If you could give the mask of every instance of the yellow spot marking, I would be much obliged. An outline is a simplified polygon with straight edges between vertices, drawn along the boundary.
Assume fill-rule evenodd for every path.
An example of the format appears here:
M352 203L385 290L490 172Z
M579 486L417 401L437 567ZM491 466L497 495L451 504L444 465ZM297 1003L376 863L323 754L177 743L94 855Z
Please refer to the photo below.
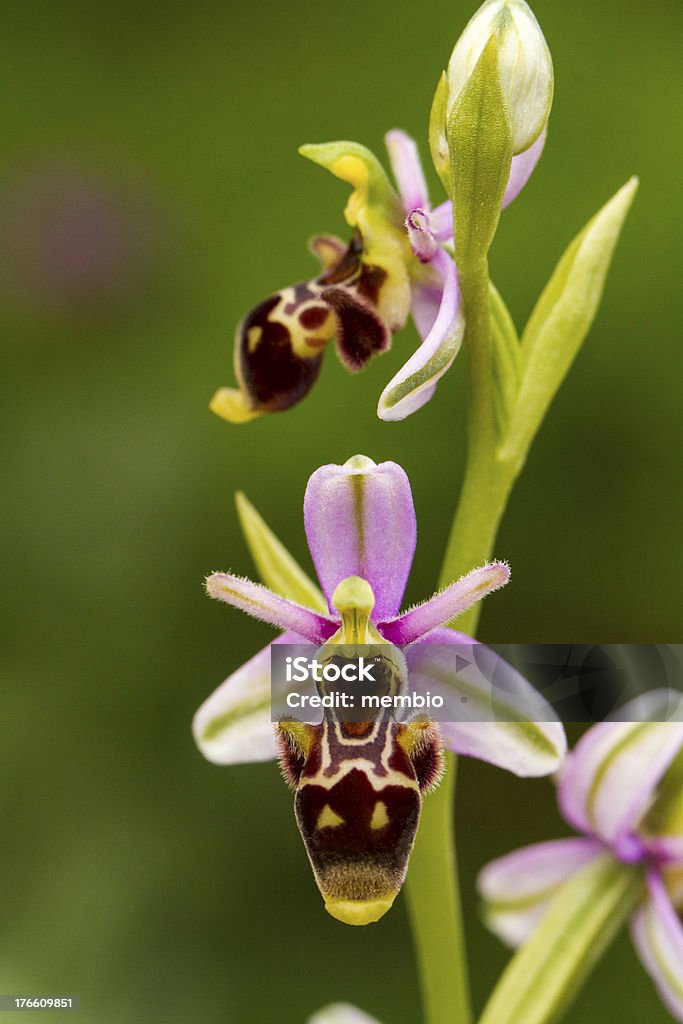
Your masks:
M363 189L367 187L368 179L368 169L364 162L359 158L348 154L338 158L332 165L331 168L332 173L338 177L359 189Z
M389 824L389 819L385 802L379 801L375 803L370 824L371 829L378 830Z
M321 829L326 827L330 827L334 828L344 824L344 819L333 811L329 804L325 804L318 817L316 825L316 829Z
M261 327L257 325L250 327L247 333L247 347L249 354L253 353L258 346L261 340L263 332Z

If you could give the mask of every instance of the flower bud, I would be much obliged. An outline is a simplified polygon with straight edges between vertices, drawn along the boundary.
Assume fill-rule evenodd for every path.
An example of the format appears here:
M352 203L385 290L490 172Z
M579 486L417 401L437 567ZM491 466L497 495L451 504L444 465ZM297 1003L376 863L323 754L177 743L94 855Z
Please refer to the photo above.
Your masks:
M455 46L448 65L448 115L473 71L488 41L494 36L497 43L500 81L512 129L513 155L527 150L543 131L548 119L553 97L553 69L551 55L540 27L527 3L522 0L486 0L470 20Z

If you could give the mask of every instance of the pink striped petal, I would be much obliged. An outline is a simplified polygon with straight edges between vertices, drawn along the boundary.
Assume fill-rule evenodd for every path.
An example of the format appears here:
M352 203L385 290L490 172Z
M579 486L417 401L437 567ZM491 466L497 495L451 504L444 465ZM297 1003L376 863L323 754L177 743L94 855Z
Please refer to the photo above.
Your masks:
M389 132L385 135L385 142L388 152L391 167L405 211L410 211L418 207L428 209L429 205L428 191L417 147L414 141L403 131L397 129Z
M437 382L450 367L458 352L463 340L465 325L461 307L456 267L452 258L443 250L438 250L431 263L442 280L442 293L438 314L427 337L384 389L378 402L378 416L385 421L400 420L411 414L427 402L433 394Z
M436 594L431 598L397 617L379 622L378 629L387 640L398 645L410 644L453 619L483 598L506 584L510 575L509 566L500 562L496 562L472 571L450 586Z
M395 615L400 606L411 565L416 541L416 524L410 484L404 470L394 462L375 463L364 456L355 456L342 465L326 465L314 472L309 481L304 501L304 522L310 550L322 588L329 604L337 585L348 576L360 576L371 585L375 597L374 619Z
M443 704L439 714L441 735L445 747L459 754L478 758L522 777L537 777L551 774L557 770L566 752L566 739L563 727L549 704L521 674L491 649L456 631L439 628L405 651L410 688L416 692L442 696ZM443 721L450 713L453 721Z
M676 1020L683 1021L683 927L660 876L653 872L648 879L648 895L642 906L631 920L631 935L643 965L652 979L663 1002Z
M559 776L558 799L563 815L578 830L598 836L611 845L617 855L628 861L641 853L634 844L632 835L651 802L659 782L683 745L683 723L609 722L593 726L581 739L564 763Z
M192 728L194 739L200 751L209 761L223 765L271 760L277 756L278 750L271 714L271 645L269 644L227 678L204 702L194 716ZM304 642L302 637L294 633L285 633L272 643L297 644Z
M224 573L214 573L206 580L206 588L209 595L240 609L254 618L264 621L282 630L291 630L312 643L323 643L337 631L339 624L277 594L265 587L243 578Z
M503 210L517 197L527 183L543 151L548 130L544 128L537 140L525 151L513 157L508 181L502 203Z
M504 942L513 948L522 944L532 933L540 922L555 892L564 881L592 860L604 853L601 843L591 839L571 838L540 843L517 850L490 863L480 873L477 880L477 889L484 902L484 916L486 925Z

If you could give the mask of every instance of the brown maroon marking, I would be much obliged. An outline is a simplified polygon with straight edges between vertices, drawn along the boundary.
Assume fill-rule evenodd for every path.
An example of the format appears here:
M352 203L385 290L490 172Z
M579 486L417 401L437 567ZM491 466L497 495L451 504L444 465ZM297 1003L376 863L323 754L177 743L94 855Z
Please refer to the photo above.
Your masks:
M241 325L238 336L240 377L253 408L268 411L276 411L288 409L302 399L310 390L318 376L321 364L322 354L306 358L300 357L293 351L289 329L280 322L270 320L269 315L279 303L281 296L277 294L268 298L247 315ZM261 333L257 345L250 352L248 342L249 333L252 328L260 328Z
M390 336L386 325L369 302L342 285L325 289L322 295L335 312L338 321L337 346L340 356L350 370L359 370L369 361L372 356L386 350L390 343Z
M362 259L363 245L361 236L358 231L354 230L350 243L340 260L316 280L322 285L332 285L347 282L358 274L362 266L361 257Z
M358 292L374 306L378 305L380 291L387 277L387 272L383 269L377 266L363 263L360 276L356 285Z
M314 785L305 785L297 791L295 802L297 822L321 890L328 896L359 900L376 898L399 888L404 879L419 819L421 800L417 790L406 786L390 785L376 791L364 771L353 769L330 789ZM318 816L326 803L343 822L331 829L317 829ZM377 801L384 802L389 822L382 829L372 829L371 822Z
M324 306L314 306L303 310L299 316L299 320L302 326L309 330L314 330L324 324L329 315L329 309Z
M371 733L375 724L373 720L369 722L340 722L340 728L344 736L356 738L363 738Z

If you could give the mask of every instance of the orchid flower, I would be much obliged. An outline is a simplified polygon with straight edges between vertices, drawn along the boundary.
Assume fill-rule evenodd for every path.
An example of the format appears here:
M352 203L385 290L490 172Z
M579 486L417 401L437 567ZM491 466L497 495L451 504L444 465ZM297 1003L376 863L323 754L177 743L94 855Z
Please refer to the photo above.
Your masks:
M558 804L565 819L582 837L544 842L517 850L487 865L479 875L478 886L485 901L486 924L505 942L514 947L523 943L539 923L556 890L570 876L598 858L609 856L627 864L642 864L646 878L641 901L631 919L631 936L643 965L652 978L664 1002L675 1018L683 1022L683 925L679 915L683 905L683 721L629 722L604 722L589 729L566 759L558 775Z
M383 390L377 413L384 420L402 420L427 402L461 347L464 328L453 249L453 218L450 200L432 209L416 143L400 129L387 133L386 142L398 195L377 158L363 146L348 141L303 146L299 152L354 187L344 213L353 234L348 245L333 236L317 236L310 245L322 264L322 272L311 280L282 289L253 308L237 326L234 348L235 372L240 388L219 388L211 402L213 412L233 423L246 422L266 413L287 410L306 396L318 377L325 348L334 338L340 358L351 372L362 369L372 357L389 349L393 334L402 329L411 313L422 343ZM513 158L503 208L521 192L540 157L545 139L545 130L528 149Z
M201 752L212 762L226 764L275 758L279 752L283 775L295 792L296 820L327 910L336 918L352 925L375 921L389 909L403 882L418 823L423 793L439 783L443 744L458 753L475 756L523 775L542 775L555 771L566 749L562 725L542 714L538 726L526 720L445 723L441 732L427 720L398 721L387 716L354 728L326 720L320 725L270 719L270 645L233 673L201 707L194 719L194 735ZM323 465L309 479L304 502L304 520L308 543L323 593L314 586L261 521L257 523L254 548L271 581L281 590L298 595L304 603L232 574L214 573L207 580L208 594L282 630L273 643L385 645L390 658L391 646L430 645L436 653L447 643L475 643L443 625L508 581L509 569L500 561L478 568L424 602L401 613L400 607L416 544L416 524L410 484L404 471L392 461L379 464L357 455L343 465ZM532 687L523 681L519 708L529 707L524 698Z

